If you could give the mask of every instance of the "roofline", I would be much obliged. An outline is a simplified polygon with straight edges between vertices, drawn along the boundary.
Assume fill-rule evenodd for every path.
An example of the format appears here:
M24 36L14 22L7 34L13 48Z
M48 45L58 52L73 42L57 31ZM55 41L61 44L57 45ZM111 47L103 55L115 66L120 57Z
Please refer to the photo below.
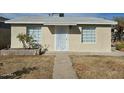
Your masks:
M58 22L60 23L56 22L52 23L51 22L47 23L39 22L13 22L5 21L5 23L14 24L37 24L50 25L72 25L85 24L90 24L101 25L99 24L104 25L117 25L119 23L116 22L106 23L102 22L104 23L94 22L80 22L72 23L68 23Z
M43 22L13 22L5 21L5 23L14 24L43 24Z

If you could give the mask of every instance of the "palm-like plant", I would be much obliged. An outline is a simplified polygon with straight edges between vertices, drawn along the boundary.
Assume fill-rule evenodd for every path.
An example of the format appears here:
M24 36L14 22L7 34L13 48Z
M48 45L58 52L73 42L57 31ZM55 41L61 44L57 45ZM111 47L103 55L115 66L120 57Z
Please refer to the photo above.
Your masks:
M22 42L23 46L25 49L28 48L32 48L32 45L34 41L32 36L30 36L22 33L18 35L17 38L20 39L18 40Z
M20 34L16 37L18 38L20 42L22 42L24 48L27 48L26 41L26 35L21 33L22 34Z
M26 35L26 43L28 44L28 48L32 48L34 43L34 40L32 36Z

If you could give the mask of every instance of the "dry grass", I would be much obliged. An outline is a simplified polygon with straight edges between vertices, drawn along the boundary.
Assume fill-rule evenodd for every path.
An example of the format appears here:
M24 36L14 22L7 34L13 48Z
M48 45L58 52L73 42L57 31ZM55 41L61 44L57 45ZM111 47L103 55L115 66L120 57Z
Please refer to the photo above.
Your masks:
M73 66L76 71L77 74L79 78L86 79L123 79L124 77L124 57L115 57L99 56L70 56L71 60L72 60Z
M29 79L47 79L52 78L53 69L54 61L54 56L0 56L0 78L14 78Z

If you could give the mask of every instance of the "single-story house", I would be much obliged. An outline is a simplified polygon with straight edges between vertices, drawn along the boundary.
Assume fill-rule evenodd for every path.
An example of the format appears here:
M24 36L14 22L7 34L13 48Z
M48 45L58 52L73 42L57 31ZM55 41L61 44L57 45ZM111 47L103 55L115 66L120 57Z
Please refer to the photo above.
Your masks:
M111 52L111 28L112 26L117 24L117 22L111 20L103 19L105 18L86 17L62 17L52 16L48 17L32 16L24 16L26 17L21 17L13 19L7 21L5 22L11 24L11 48L23 48L22 43L18 40L17 35L21 33L32 35L37 42L42 45L48 45L48 51L64 51L83 52Z

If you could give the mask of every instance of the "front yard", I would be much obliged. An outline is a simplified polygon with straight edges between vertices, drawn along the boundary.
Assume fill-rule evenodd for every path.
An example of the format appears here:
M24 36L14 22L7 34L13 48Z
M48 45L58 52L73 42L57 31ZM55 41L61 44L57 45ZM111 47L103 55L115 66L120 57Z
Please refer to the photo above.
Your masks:
M0 56L0 78L3 79L18 79L16 78L25 79L51 79L52 77L53 70L54 60L54 56Z
M110 57L104 56L80 56L82 55L78 56L75 55L71 56L70 56L73 66L73 67L75 70L77 74L80 79L124 79L124 57L112 57L108 56Z

